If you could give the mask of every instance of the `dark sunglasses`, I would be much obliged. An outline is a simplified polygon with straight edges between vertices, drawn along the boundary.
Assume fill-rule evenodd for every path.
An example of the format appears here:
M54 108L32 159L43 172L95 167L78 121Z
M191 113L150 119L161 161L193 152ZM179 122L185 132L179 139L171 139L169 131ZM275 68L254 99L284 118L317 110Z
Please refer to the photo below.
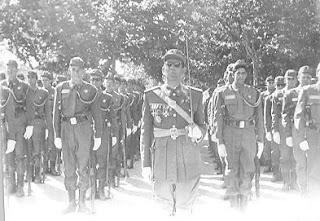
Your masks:
M181 66L181 62L175 63L167 62L166 64L169 68L173 66L173 67L178 68Z

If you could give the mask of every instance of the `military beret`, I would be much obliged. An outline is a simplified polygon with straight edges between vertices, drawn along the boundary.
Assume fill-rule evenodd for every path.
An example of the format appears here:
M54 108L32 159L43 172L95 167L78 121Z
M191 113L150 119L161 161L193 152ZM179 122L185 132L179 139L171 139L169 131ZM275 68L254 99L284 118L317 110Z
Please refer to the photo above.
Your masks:
M277 76L275 79L275 84L278 85L284 85L285 84L284 81L284 77L282 76Z
M290 69L288 70L287 70L284 77L287 78L296 78L297 76L297 71L293 70L294 69Z
M268 82L274 82L274 80L273 75L272 77L271 75L267 77L265 81Z
M84 68L84 61L79 57L74 57L70 60L69 65L70 66L77 66L81 68Z
M305 74L311 75L312 77L313 73L313 69L309 66L304 66L300 67L300 68L298 72L298 75Z
M33 71L28 71L27 76L29 78L33 78L38 79L38 77L37 72Z
M47 71L44 71L41 76L42 78L46 78L50 80L53 80L53 74Z
M102 80L103 78L103 73L98 69L93 69L90 73L90 77L93 79L98 79Z
M7 62L7 66L13 66L17 68L18 66L18 64L16 60L11 59Z
M242 68L247 69L247 65L244 60L237 60L233 65L233 70L238 70L236 69Z
M171 49L169 50L168 50L162 58L165 61L169 59L176 59L182 61L184 65L186 62L186 58L182 51L177 49Z

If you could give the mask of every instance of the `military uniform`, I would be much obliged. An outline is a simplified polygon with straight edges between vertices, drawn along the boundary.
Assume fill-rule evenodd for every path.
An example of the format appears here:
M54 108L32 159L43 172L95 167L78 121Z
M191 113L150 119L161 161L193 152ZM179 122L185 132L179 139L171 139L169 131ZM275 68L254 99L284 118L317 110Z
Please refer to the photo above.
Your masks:
M144 97L144 101L142 109L142 116L141 137L140 142L142 163L143 167L153 167L154 191L158 197L169 200L171 199L170 184L176 184L176 195L178 204L184 204L188 202L195 192L200 176L200 150L197 144L193 143L187 135L184 127L188 126L188 122L167 104L164 100L159 97L159 94L163 94L171 99L185 111L190 115L190 97L189 90L191 90L191 94L193 102L192 106L192 110L194 114L194 121L203 131L203 135L205 132L204 115L202 101L202 91L195 88L190 89L183 85L178 86L175 90L163 85L145 91Z
M319 146L320 142L320 132L319 128L320 122L320 81L316 82L318 83L303 87L299 92L298 99L294 115L294 123L297 134L293 142L297 145L294 149L294 154L297 165L297 178L300 189L303 193L310 191L319 193L320 189L320 150ZM320 74L320 63L317 69L317 78Z
M239 205L245 207L247 202L248 197L251 193L252 182L251 182L255 168L254 160L257 152L257 142L263 143L263 130L262 107L260 95L256 89L244 84L242 89L237 91L233 88L233 84L224 87L218 91L216 96L217 98L214 113L214 118L216 126L216 135L219 145L224 144L226 149L228 166L230 170L228 177L229 183L228 183L226 192L230 197L232 206L237 206ZM235 71L238 69L246 67L240 60L234 64Z

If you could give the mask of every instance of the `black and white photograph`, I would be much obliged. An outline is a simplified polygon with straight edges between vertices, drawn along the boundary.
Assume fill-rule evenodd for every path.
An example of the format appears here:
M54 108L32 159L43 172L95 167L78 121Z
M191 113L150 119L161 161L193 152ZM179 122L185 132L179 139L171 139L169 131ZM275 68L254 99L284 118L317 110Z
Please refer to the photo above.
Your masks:
M277 221L320 221L320 0L0 0L0 221L87 220L168 220Z

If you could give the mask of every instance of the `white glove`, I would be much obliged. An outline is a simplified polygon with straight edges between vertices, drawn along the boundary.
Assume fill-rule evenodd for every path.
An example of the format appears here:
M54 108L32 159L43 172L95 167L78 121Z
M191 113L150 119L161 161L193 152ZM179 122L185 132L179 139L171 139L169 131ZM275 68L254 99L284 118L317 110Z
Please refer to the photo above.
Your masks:
M57 149L62 149L62 143L61 138L55 138L54 143Z
M131 135L132 131L131 128L127 128L126 131L127 129L127 136Z
M138 128L136 125L134 125L132 131L132 133L136 133L136 132Z
M266 136L267 141L271 142L272 140L272 136L271 132L268 132L267 131Z
M226 148L225 144L218 144L218 153L220 157L226 157L227 155Z
M280 133L278 132L274 132L273 135L273 139L276 144L280 144Z
M101 145L101 138L94 138L94 145L93 150L95 151L99 149Z
M33 133L33 126L28 126L27 125L26 130L24 134L24 138L26 139L30 139Z
M217 143L218 140L215 134L213 134L212 133L211 138L212 141Z
M112 137L112 146L114 146L117 142L117 137Z
M287 137L286 140L286 145L290 147L293 147L293 138L291 137Z
M15 148L16 141L9 139L7 141L7 149L5 153L7 154L13 152Z
M260 159L262 155L264 147L264 144L262 142L258 142L258 148L257 157Z
M143 167L142 170L142 177L143 177L145 181L150 182L151 180L151 167Z
M48 129L45 129L45 139L49 138L48 137L48 133L49 133Z
M202 137L202 133L200 129L197 125L192 125L188 126L188 135L191 139L196 140L200 139Z
M306 151L309 150L309 146L307 141L306 140L302 141L299 145L299 146L302 151Z

